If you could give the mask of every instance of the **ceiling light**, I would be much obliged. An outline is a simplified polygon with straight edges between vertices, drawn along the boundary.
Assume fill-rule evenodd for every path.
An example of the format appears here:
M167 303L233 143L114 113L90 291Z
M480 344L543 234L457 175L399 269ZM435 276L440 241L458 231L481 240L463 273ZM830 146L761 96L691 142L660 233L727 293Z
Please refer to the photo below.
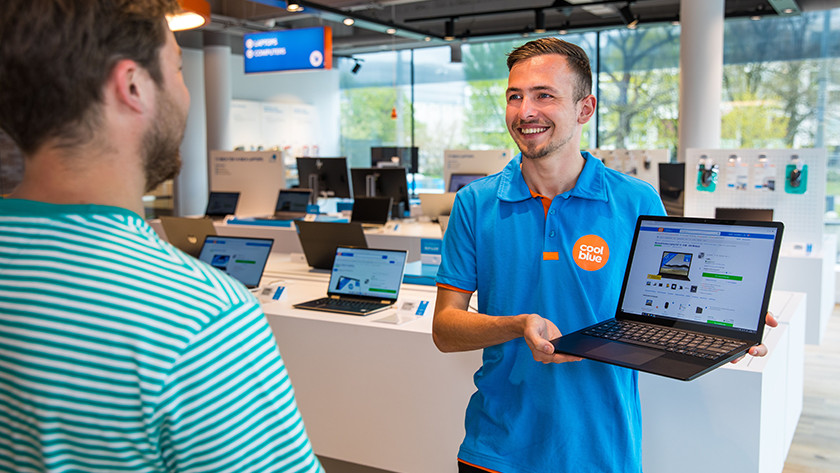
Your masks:
M445 27L444 40L449 41L451 41L455 39L454 32L454 21L455 20L451 19L445 23Z
M751 20L756 21L761 20L761 16L759 15L754 15L750 17Z
M633 29L638 25L639 18L633 14L629 2L626 5L618 9L619 15L621 16L622 20L628 28Z
M211 13L209 3L205 0L178 0L180 10L176 13L166 17L169 27L171 31L180 31L197 28L202 26L209 22Z
M396 34L397 30L394 28L388 28L386 31L387 34L392 35Z
M302 11L303 7L299 4L298 3L293 1L288 1L286 7L287 11L291 12L295 12Z
M535 26L534 33L546 33L545 22L545 15L543 9L535 9Z
M427 42L431 41L431 37L429 36L427 36L423 38L423 41Z
M564 35L568 34L568 31L566 29L562 29L558 31L559 36L560 35Z
M347 26L352 26L355 22L356 21L352 18L348 18L350 17L343 19L343 24Z

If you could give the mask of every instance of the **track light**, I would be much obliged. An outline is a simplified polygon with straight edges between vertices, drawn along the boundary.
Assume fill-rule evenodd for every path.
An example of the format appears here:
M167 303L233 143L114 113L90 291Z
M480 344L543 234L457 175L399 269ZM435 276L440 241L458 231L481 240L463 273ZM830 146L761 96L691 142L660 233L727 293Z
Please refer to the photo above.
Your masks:
M451 41L455 39L454 30L454 19L450 19L445 23L445 27L444 40L449 41Z
M534 32L539 34L540 33L546 33L545 22L545 12L541 9L535 9L535 27Z
M620 15L627 28L632 29L636 28L639 22L639 18L633 14L629 2L626 5L618 9Z
M357 74L361 68L361 60L354 58L352 59L355 61L355 65L353 67L351 71L352 74Z

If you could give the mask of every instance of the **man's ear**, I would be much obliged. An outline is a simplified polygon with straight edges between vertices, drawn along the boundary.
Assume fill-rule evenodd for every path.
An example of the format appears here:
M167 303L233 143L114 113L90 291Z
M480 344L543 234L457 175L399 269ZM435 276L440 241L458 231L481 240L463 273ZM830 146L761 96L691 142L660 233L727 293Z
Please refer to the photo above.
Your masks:
M586 123L591 119L594 114L596 110L596 100L595 96L590 94L579 101L577 105L579 109L578 114L578 123L582 125Z
M118 104L138 113L143 113L149 109L148 101L153 99L149 87L151 80L146 70L138 65L135 61L127 59L121 59L113 68L109 79L106 86L110 88L114 98Z

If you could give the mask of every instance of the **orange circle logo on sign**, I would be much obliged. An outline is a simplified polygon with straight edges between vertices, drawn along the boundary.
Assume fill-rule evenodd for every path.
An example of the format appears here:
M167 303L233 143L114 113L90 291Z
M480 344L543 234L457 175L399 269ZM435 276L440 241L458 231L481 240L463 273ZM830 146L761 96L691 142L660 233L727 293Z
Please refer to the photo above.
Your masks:
M587 271L595 271L601 269L607 262L609 258L609 249L607 243L600 237L596 235L585 235L578 239L574 245L573 250L573 259L579 267Z

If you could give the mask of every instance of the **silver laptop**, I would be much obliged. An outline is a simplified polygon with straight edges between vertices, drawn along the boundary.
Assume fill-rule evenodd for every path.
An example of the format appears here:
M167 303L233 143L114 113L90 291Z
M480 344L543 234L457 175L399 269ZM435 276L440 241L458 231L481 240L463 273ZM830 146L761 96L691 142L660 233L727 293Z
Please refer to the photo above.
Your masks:
M750 347L761 343L783 230L782 223L772 222L641 216L638 221L614 318L562 336L552 341L555 351L682 380L691 380L744 354Z
M312 189L300 188L294 189L281 189L278 194L278 198L276 202L274 214L268 217L259 217L258 219L267 220L292 220L305 217L312 193Z
M166 237L170 244L190 255L196 257L198 256L206 236L211 235L216 235L215 227L212 220L208 218L194 218L161 216L160 221Z
M326 297L292 305L296 308L363 316L384 310L393 306L397 301L404 274L407 250L395 250L343 247L338 247L336 250Z

